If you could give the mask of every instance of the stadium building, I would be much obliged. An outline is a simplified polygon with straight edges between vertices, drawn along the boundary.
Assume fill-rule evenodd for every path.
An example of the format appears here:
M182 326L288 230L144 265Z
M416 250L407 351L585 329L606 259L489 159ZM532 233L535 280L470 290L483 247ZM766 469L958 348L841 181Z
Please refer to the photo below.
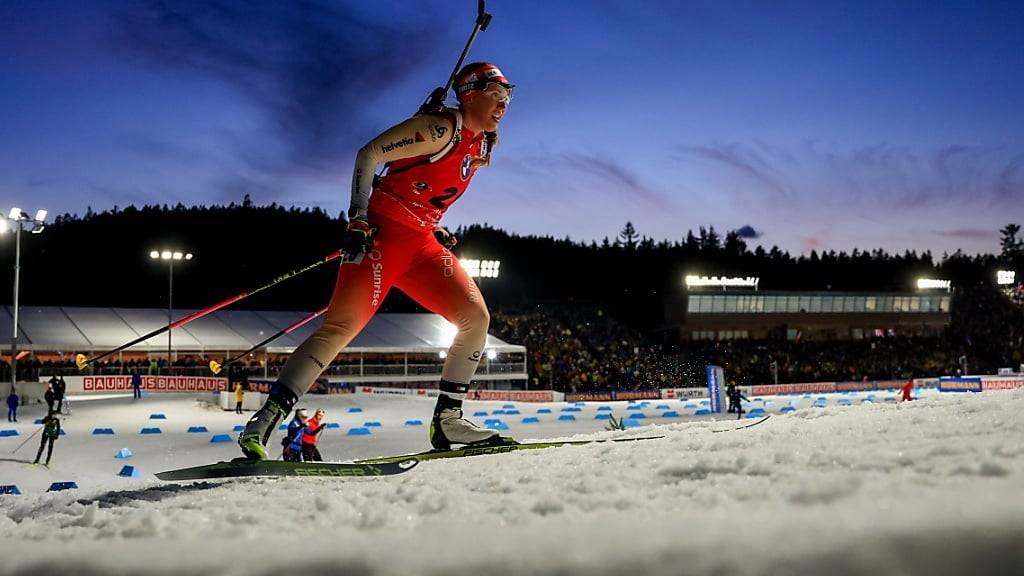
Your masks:
M665 303L665 330L679 340L777 339L832 340L860 339L890 335L933 335L941 332L951 321L951 295L947 292L853 292L757 291L757 279L741 279L746 282L719 282L716 287L711 278L703 284L690 286L688 291L668 298Z

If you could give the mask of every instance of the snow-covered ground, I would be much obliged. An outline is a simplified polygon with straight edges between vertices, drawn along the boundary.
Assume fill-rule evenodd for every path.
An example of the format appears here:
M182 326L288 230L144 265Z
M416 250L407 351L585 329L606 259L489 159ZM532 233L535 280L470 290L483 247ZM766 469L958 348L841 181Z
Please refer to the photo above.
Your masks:
M75 401L50 469L25 465L35 456L38 435L15 454L11 451L36 429L42 409L29 406L16 426L0 422L0 430L18 429L20 436L0 438L0 484L17 484L23 495L0 495L0 574L272 574L304 572L322 574L831 574L1024 574L1024 390L959 395L924 392L916 402L897 404L876 393L875 403L861 403L866 394L831 395L825 409L810 406L820 396L767 398L752 404L777 414L759 427L715 434L737 423L729 417L694 416L693 401L649 401L643 427L605 433L599 403L588 403L575 413L560 412L567 404L515 404L520 415L493 415L505 402L468 402L467 412L485 411L504 421L516 438L665 436L640 443L599 444L423 463L403 476L375 479L293 478L174 483L156 481L153 472L235 457L235 444L210 443L211 435L229 433L247 418L213 408L194 395L150 395L137 402L125 397ZM326 431L320 448L329 461L417 451L426 448L426 427L404 426L405 420L429 418L431 399L331 396L303 398L306 407L324 407L340 428ZM368 421L381 422L369 436L348 436L345 431ZM79 490L46 493L55 481L76 481ZM125 463L142 472L138 480L116 476ZM139 435L141 427L160 426L162 435ZM114 428L114 436L91 435L96 427ZM612 411L618 418L632 411L616 402ZM113 458L125 446L135 454L128 460ZM778 414L790 401L798 403L795 413ZM209 433L187 433L187 427L202 425ZM149 420L151 413L164 413L167 420ZM557 421L563 414L574 414L576 421ZM681 418L661 417L674 409ZM532 415L541 422L521 424Z

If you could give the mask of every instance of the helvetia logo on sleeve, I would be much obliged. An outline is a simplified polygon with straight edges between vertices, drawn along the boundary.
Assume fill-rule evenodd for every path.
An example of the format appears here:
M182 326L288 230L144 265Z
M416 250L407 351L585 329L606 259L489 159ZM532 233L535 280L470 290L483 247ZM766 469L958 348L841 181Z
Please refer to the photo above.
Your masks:
M406 137L400 140L394 141L386 145L381 146L383 153L387 153L395 150L396 149L401 148L405 146L414 144L416 142L414 139ZM422 138L421 134L419 138Z

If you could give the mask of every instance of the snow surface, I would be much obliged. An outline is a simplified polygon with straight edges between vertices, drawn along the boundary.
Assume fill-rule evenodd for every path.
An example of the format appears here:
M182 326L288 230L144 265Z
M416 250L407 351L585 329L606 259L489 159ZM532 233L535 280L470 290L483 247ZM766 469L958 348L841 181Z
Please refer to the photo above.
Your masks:
M594 417L602 403L586 403L574 423L556 420L568 404L515 404L521 415L500 416L517 438L665 436L643 442L587 445L424 463L404 475L376 479L263 478L166 484L152 477L158 471L235 457L235 444L210 444L212 434L226 433L249 418L216 409L194 395L149 395L137 402L125 396L73 401L74 415L63 422L68 433L56 443L52 469L25 466L35 456L38 435L13 455L12 450L36 429L41 408L28 406L17 425L0 424L0 430L16 428L21 436L0 438L0 484L18 484L22 496L0 495L0 574L277 574L297 570L319 574L594 574L598 575L693 574L929 574L1024 574L1024 390L978 394L924 393L916 402L897 404L876 393L876 403L862 403L865 394L828 395L828 408L811 407L815 397L768 397L752 404L777 414L748 430L714 433L739 424L734 419L695 417L687 401L649 401L643 427L608 433ZM326 431L320 448L329 461L424 450L427 428L403 426L407 419L428 419L433 403L426 398L304 397L303 405L324 408L342 427ZM347 428L379 420L371 436L346 436ZM503 402L468 402L466 412L501 409ZM54 481L77 481L79 490L45 493ZM136 480L116 476L124 464L136 466L144 475ZM663 403L682 414L682 419L661 418ZM95 427L114 427L115 436L92 436ZM135 452L128 461L113 458L124 446ZM160 426L161 435L139 435L140 428ZM792 401L799 407L792 415L777 412ZM206 425L209 433L186 433L188 426ZM615 416L627 415L626 403L614 403ZM541 424L520 424L525 416L539 416ZM149 420L153 412L164 412L168 420Z

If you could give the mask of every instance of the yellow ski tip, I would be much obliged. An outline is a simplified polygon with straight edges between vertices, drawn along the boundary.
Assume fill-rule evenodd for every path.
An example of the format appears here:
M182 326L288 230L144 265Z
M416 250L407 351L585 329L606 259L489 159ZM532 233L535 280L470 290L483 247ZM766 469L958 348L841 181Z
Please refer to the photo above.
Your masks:
M217 362L215 360L211 360L209 364L209 367L211 371L215 374L219 374L221 370L221 365Z
M77 366L80 370L84 370L88 364L88 358L83 354L80 353L75 355L75 362Z

